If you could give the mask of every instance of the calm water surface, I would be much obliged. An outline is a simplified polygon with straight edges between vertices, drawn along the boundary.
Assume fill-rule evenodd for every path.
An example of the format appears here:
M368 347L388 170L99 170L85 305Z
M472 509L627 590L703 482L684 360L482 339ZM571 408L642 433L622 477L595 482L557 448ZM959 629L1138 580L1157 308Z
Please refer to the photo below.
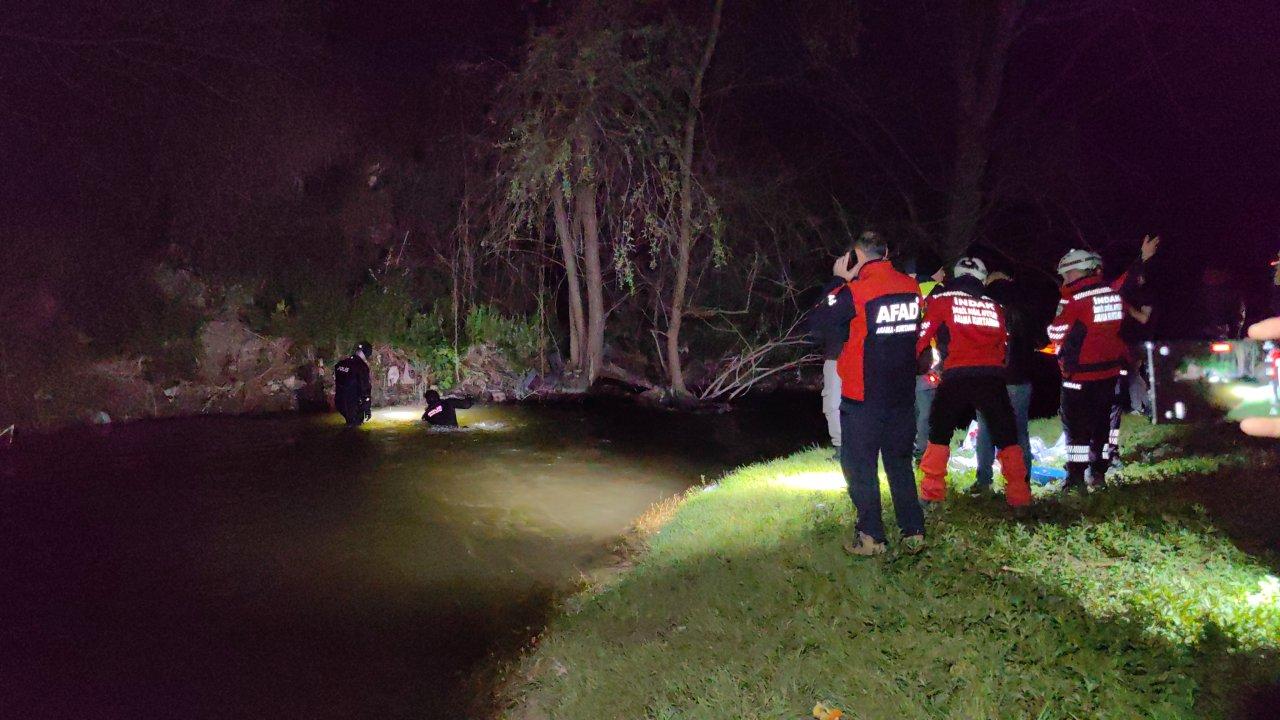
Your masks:
M6 588L0 613L0 716L35 718L454 718L470 690L462 678L488 655L517 646L541 624L549 597L602 559L604 546L651 503L739 463L780 454L820 440L823 427L815 398L770 399L724 415L676 415L599 402L570 407L482 407L462 412L463 432L433 432L417 423L414 411L381 410L365 428L348 431L329 417L211 418L146 422L27 438L8 455L0 481L0 582Z

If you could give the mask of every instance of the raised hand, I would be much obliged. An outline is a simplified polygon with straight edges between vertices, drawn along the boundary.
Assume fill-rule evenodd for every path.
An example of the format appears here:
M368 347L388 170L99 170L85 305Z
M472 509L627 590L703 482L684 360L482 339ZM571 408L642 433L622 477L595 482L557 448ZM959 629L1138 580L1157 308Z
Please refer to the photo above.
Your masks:
M1143 262L1147 261L1156 254L1161 240L1160 236L1155 236L1145 235L1142 241L1141 250L1141 257Z
M845 253L836 259L832 270L833 275L841 278L847 281L851 281L854 277L854 272L851 266L851 258L850 253Z

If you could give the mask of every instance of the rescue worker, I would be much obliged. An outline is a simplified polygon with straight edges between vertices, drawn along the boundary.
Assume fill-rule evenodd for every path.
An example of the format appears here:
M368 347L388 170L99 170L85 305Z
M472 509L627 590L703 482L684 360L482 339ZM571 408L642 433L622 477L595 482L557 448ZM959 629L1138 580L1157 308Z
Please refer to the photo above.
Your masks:
M984 283L988 272L980 259L962 257L955 265L952 278L942 293L934 293L927 302L916 348L917 353L924 354L935 339L941 362L941 380L931 411L929 444L920 462L922 477L921 497L927 504L945 500L945 482L952 435L975 409L984 417L990 428L1006 484L1006 501L1017 510L1031 504L1027 462L1018 437L1014 414L1006 387L1007 330L1004 310L997 302L985 296Z
M915 390L915 406L916 432L913 447L913 456L918 463L928 445L929 427L929 417L932 405L940 379L938 372L938 356L935 348L931 348L931 352L920 355ZM935 292L940 292L945 288L942 284L945 277L945 268L940 268L931 276L919 283L920 292L925 301Z
M858 519L851 537L843 545L846 552L856 556L880 555L886 551L878 473L878 459L883 462L905 551L917 552L924 547L924 522L912 470L913 415L916 368L915 340L919 323L920 297L916 280L896 270L887 259L887 246L877 233L868 230L854 240L851 250L836 263L835 273L849 282L837 292L828 310L836 316L848 318L848 337L836 364L841 383L841 466Z
M841 444L840 413L841 389L837 361L848 335L848 317L842 317L826 311L826 307L835 306L836 296L843 291L848 281L836 274L837 268L833 267L833 277L826 285L817 303L808 315L806 331L808 340L822 350L824 361L823 366L822 409L826 420L829 437L834 450L833 460L839 460ZM843 256L835 261L839 263L845 260Z
M351 355L339 361L335 367L335 407L344 417L349 427L357 426L371 418L371 379L368 359L372 354L372 346L367 342L360 342Z
M472 401L468 398L442 397L436 389L429 389L423 394L427 406L421 419L427 422L432 426L445 427L458 427L456 409L467 409L472 407Z
M987 274L985 295L999 304L1003 308L1008 339L1004 381L1013 411L1018 440L1025 462L1030 466L1033 460L1029 440L1029 420L1032 391L1031 372L1038 348L1043 345L1043 329L1032 329L1031 309L1012 278L1003 272L995 271ZM970 495L980 495L991 492L996 447L991 428L984 415L978 414L979 427L976 442L976 480L969 490Z
M1110 454L1110 416L1118 378L1127 364L1127 349L1120 333L1125 310L1121 295L1101 278L1101 258L1089 250L1070 250L1058 263L1057 270L1063 281L1063 295L1057 315L1047 331L1057 353L1062 377L1060 413L1067 439L1067 479L1063 489L1077 490L1085 488L1085 472L1089 470L1088 487L1100 487L1104 482Z

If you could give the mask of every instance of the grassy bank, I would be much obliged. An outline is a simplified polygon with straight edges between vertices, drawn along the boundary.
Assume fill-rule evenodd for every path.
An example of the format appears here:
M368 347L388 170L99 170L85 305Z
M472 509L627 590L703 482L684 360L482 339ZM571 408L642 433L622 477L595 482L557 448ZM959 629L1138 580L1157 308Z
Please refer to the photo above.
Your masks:
M635 565L606 585L568 600L562 613L512 675L510 718L804 718L817 700L828 701L858 718L1103 718L1228 716L1260 688L1280 678L1280 596L1274 556L1250 556L1236 546L1249 546L1229 517L1206 511L1196 494L1239 483L1243 466L1276 480L1267 452L1238 447L1234 435L1146 430L1132 436L1122 487L1052 505L1047 520L1025 526L1006 520L998 502L955 498L929 522L930 548L922 555L853 560L841 552L840 543L853 515L837 468L818 450L737 470L713 486L692 492L650 539Z

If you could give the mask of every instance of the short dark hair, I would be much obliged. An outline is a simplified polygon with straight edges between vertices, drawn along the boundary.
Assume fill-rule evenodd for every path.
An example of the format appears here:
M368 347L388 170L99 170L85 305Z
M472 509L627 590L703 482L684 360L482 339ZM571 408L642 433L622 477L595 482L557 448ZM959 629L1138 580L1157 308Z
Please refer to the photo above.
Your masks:
M887 256L888 252L887 244L880 234L873 230L866 230L853 240L850 248L851 252L859 249L868 256L874 258L882 258Z

